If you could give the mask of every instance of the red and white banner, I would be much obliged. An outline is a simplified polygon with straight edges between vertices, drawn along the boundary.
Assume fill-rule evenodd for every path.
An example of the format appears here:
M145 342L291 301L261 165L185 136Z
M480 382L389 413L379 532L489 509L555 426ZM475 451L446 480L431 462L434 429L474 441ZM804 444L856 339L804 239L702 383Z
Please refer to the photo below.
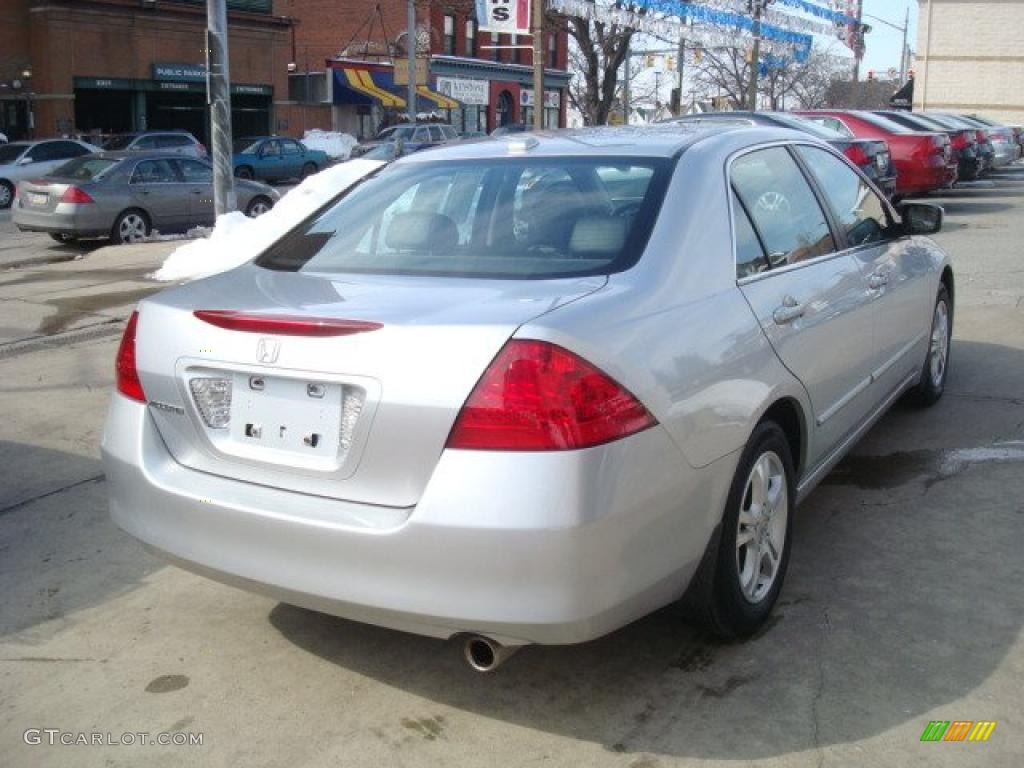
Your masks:
M476 0L476 11L479 22L479 29L493 33L524 35L530 34L530 0Z

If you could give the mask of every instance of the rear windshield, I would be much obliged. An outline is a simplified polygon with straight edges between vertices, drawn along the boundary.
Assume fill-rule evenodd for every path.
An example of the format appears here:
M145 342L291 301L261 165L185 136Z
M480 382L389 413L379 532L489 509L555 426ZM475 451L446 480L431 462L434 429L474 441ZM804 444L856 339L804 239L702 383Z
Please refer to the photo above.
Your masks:
M86 181L98 178L112 167L117 165L120 161L114 159L85 156L72 160L57 168L48 175L65 179L73 179Z
M913 133L912 129L881 116L868 112L855 112L856 116L873 125L893 133L900 134Z
M377 139L395 140L400 138L404 140L410 139L415 131L416 126L408 125L403 126L398 126L389 128L382 131L378 134Z
M812 135L824 141L847 141L848 137L837 131L802 117L783 113L773 113L771 117L780 124Z
M103 149L116 151L126 149L132 143L136 136L131 134L123 135L114 136L107 140L103 145Z
M640 257L660 207L671 166L668 159L602 158L511 158L414 163L394 166L361 183L270 247L255 263L269 269L330 274L356 273L535 279L610 273L628 268Z

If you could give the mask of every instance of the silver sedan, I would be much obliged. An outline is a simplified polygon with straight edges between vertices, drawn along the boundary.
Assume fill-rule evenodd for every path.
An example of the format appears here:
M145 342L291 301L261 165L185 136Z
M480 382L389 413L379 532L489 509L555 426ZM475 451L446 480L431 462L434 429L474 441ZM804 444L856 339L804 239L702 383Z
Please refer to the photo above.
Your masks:
M128 323L117 360L117 379L102 445L115 522L181 566L285 601L361 621L443 638L461 637L471 666L490 671L523 643L578 643L601 635L682 597L723 637L748 637L764 623L782 587L791 549L794 508L901 395L927 406L941 397L947 377L954 291L951 259L924 235L939 231L941 208L907 203L897 212L843 156L809 136L773 127L675 127L641 132L612 129L512 136L495 141L453 145L401 159L336 199L240 268L147 298Z
M214 219L212 167L205 161L168 153L141 155L137 152L105 152L76 159L60 166L45 177L19 183L17 201L12 210L12 221L20 230L45 232L62 242L95 237L108 237L119 243L139 242L155 230L165 233L185 231L192 227L213 225ZM280 197L276 190L260 182L235 180L239 209L251 216L258 216L271 208Z

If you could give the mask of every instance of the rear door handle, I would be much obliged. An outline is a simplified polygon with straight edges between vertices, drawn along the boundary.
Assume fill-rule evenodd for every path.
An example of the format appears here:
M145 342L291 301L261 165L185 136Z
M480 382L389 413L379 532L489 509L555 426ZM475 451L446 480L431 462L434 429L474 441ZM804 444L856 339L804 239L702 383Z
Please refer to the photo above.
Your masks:
M801 317L805 314L805 306L791 296L786 296L783 301L783 304L775 309L773 313L773 320L778 325L783 325L791 322Z

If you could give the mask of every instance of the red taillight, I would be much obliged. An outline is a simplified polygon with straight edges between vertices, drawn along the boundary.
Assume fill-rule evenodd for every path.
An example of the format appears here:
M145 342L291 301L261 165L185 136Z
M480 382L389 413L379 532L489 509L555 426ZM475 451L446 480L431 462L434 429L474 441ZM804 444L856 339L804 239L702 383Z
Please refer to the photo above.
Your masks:
M977 130L976 133L976 139L977 143L985 143L988 139L987 133L983 130Z
M198 310L193 313L198 319L221 328L245 332L273 334L278 335L324 337L345 336L375 330L383 327L381 323L356 320L323 318L281 315L264 315L225 310Z
M858 166L865 166L871 163L870 158L865 150L859 145L854 144L848 147L844 152L847 158L853 163Z
M60 203L86 204L90 204L94 203L93 198L84 191L75 186L69 186L64 192L60 199Z
M117 354L115 366L117 391L130 398L140 402L146 402L146 398L138 375L136 363L136 332L139 312L135 311L131 315L124 332Z
M967 148L975 143L972 139L970 131L959 131L952 137L952 146L959 151Z
M512 340L505 345L488 367L463 406L449 437L447 447L457 449L520 451L570 450L591 447L626 437L655 425L657 421L633 395L611 378L572 352L550 343L531 340Z

